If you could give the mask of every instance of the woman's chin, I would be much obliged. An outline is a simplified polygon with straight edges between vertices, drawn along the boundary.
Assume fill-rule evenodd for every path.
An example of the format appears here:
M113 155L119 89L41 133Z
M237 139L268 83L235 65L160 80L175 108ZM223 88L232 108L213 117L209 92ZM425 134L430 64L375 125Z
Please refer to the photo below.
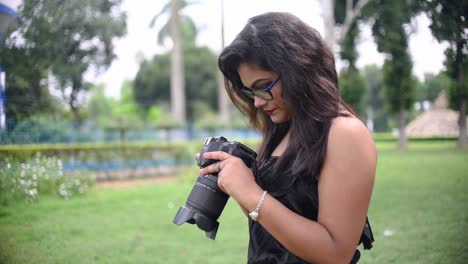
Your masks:
M271 119L273 123L279 124L284 123L290 120L289 119L287 116L282 115L279 113L276 114L274 114L270 116Z

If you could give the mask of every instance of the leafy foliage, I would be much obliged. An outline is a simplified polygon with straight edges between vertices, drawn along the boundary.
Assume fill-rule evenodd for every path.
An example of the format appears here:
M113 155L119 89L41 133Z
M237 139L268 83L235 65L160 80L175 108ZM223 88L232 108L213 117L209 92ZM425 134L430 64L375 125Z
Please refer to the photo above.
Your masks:
M412 106L412 87L410 83L412 67L412 62L408 50L408 37L403 26L404 23L409 23L412 15L408 9L404 0L390 2L386 1L377 1L378 8L374 17L374 23L372 27L372 31L377 43L378 51L386 54L387 58L384 64L383 73L384 87L386 95L388 99L388 108L393 113L399 112L402 108L407 109Z
M0 50L0 63L3 69L6 73L6 115L8 119L13 119L17 120L22 118L26 118L39 112L46 114L57 114L63 112L63 108L55 97L49 94L47 84L41 81L46 78L47 68L41 60L40 54L29 51L24 48L14 47L3 47Z
M450 80L444 72L441 72L437 74L431 74L433 73L426 74L423 82L419 88L421 88L417 92L417 101L426 101L433 102L443 90L447 89L450 86L451 82Z
M195 120L200 116L204 114L203 111L197 111L197 103L199 102L208 105L210 110L216 109L217 105L217 82L216 55L205 47L197 47L193 46L185 48L185 65L186 87L187 100L186 109L189 120ZM152 60L143 62L135 78L133 87L136 101L143 107L148 108L154 105L167 105L170 98L170 55L167 53L154 56Z
M91 87L83 78L84 73L90 69L98 71L109 66L115 56L113 50L112 39L125 35L126 29L126 18L124 13L119 10L120 0L26 0L19 12L17 27L12 27L13 32L6 41L6 45L1 54L2 62L10 75L7 79L7 83L18 84L29 93L42 91L47 85L41 84L48 75L52 75L56 86L62 93L63 98L67 103L74 116L76 122L81 122L79 113L81 92L87 90ZM18 67L14 64L19 58L24 58ZM30 74L27 67L31 68Z
M356 48L357 44L357 39L359 35L358 25L358 21L353 21L344 39L339 43L340 47L340 57L347 64L345 69L342 70L339 77L341 94L343 98L353 109L360 116L364 117L365 113L365 96L367 89L366 83L359 72L358 68L356 66L358 55ZM337 24L342 24L345 22L346 14L346 0L340 0L335 2L335 19ZM352 1L353 6L356 4L357 0Z
M362 77L358 71L347 70L340 73L340 85L341 95L345 101L345 102L349 104L357 114L363 116L365 112L365 102L364 98L367 90L367 84L363 77Z
M377 44L378 51L384 53L386 57L382 70L384 94L386 99L386 106L389 112L393 114L398 114L399 142L399 146L402 150L407 147L407 140L405 132L405 121L406 112L412 108L414 101L414 92L415 80L412 74L412 61L408 49L408 34L405 30L405 25L409 24L412 18L419 10L419 2L412 0L399 0L391 1L377 0L368 5L369 18L373 21L372 32Z
M363 74L364 78L366 81L368 89L367 105L370 109L370 117L373 121L374 131L379 132L389 131L389 117L384 108L384 103L382 77L382 71L380 67L376 65L369 65L363 68Z
M341 46L340 55L341 59L342 59L347 62L349 70L357 71L356 63L358 56L358 54L356 48L357 44L356 41L359 33L357 24L353 23L348 33L340 45Z
M345 22L346 14L346 8L347 0L335 0L334 12L335 22L338 24L342 24ZM358 1L359 0L352 0L352 5L355 6Z
M446 59L445 64L447 69L447 73L450 77L451 81L448 87L448 92L449 104L452 109L459 110L462 103L468 104L468 84L464 77L468 75L468 52L457 57L454 50L448 48L445 53L446 55Z
M398 113L402 109L410 110L414 102L414 91L415 79L411 76L412 65L408 54L401 54L398 59L392 60L385 60L382 71L383 71L384 94L387 101L387 110L392 113Z
M468 68L468 1L452 1L448 0L430 1L423 1L425 10L432 21L430 27L434 37L440 41L446 41L450 44L445 53L446 57L445 63L448 76L451 78L452 82L448 90L448 95L450 106L460 111L459 123L460 127L459 144L461 146L468 144L467 133L467 128L466 117L468 105L468 85L466 79Z
M180 19L181 33L182 41L183 45L194 45L196 37L197 31L196 25L190 16L179 14ZM172 17L169 17L159 31L157 37L157 43L164 46L166 39L172 39L171 30L171 21ZM160 11L160 12L153 17L150 22L150 26L154 27L156 22L159 18L165 14L170 14L173 0L168 0L167 2ZM182 0L176 0L180 11L181 10L194 3L188 1Z

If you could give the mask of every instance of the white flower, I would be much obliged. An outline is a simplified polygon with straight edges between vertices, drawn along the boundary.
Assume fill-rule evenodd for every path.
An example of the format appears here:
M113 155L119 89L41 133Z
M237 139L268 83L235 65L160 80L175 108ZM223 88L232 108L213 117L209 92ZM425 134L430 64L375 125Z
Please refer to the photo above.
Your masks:
M37 194L37 189L30 189L28 192L29 196L31 197L35 197Z
M67 198L71 195L70 194L67 190L65 184L62 183L59 187L59 195L65 198Z

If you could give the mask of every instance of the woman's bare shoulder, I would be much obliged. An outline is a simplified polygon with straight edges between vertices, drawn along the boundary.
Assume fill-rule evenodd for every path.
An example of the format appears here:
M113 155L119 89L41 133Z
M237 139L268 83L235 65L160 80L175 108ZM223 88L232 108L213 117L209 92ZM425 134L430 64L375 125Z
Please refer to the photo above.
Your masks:
M362 151L370 155L376 155L376 150L374 142L371 134L368 129L363 122L359 119L353 116L340 116L333 119L330 129L328 143L328 150L333 152L337 151L349 153L356 153Z

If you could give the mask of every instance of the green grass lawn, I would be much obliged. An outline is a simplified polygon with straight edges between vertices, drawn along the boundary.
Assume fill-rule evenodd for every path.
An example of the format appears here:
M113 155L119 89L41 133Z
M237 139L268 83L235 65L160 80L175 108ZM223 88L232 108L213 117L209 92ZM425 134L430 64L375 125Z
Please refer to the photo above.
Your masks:
M31 204L18 204L8 207L0 207L0 263L245 263L248 243L247 221L234 201L229 202L220 219L220 227L216 241L205 238L204 233L193 225L177 226L171 223L175 213L184 202L192 186L197 171L195 167L189 171L176 183L121 189L94 190L84 196L64 200L53 197L41 197L39 202ZM443 143L412 143L408 151L402 152L394 149L394 144L379 144L379 156L377 176L369 215L376 240L373 250L363 252L362 263L467 263L468 255L468 150L459 150L452 148L453 142ZM393 235L384 237L385 231Z

